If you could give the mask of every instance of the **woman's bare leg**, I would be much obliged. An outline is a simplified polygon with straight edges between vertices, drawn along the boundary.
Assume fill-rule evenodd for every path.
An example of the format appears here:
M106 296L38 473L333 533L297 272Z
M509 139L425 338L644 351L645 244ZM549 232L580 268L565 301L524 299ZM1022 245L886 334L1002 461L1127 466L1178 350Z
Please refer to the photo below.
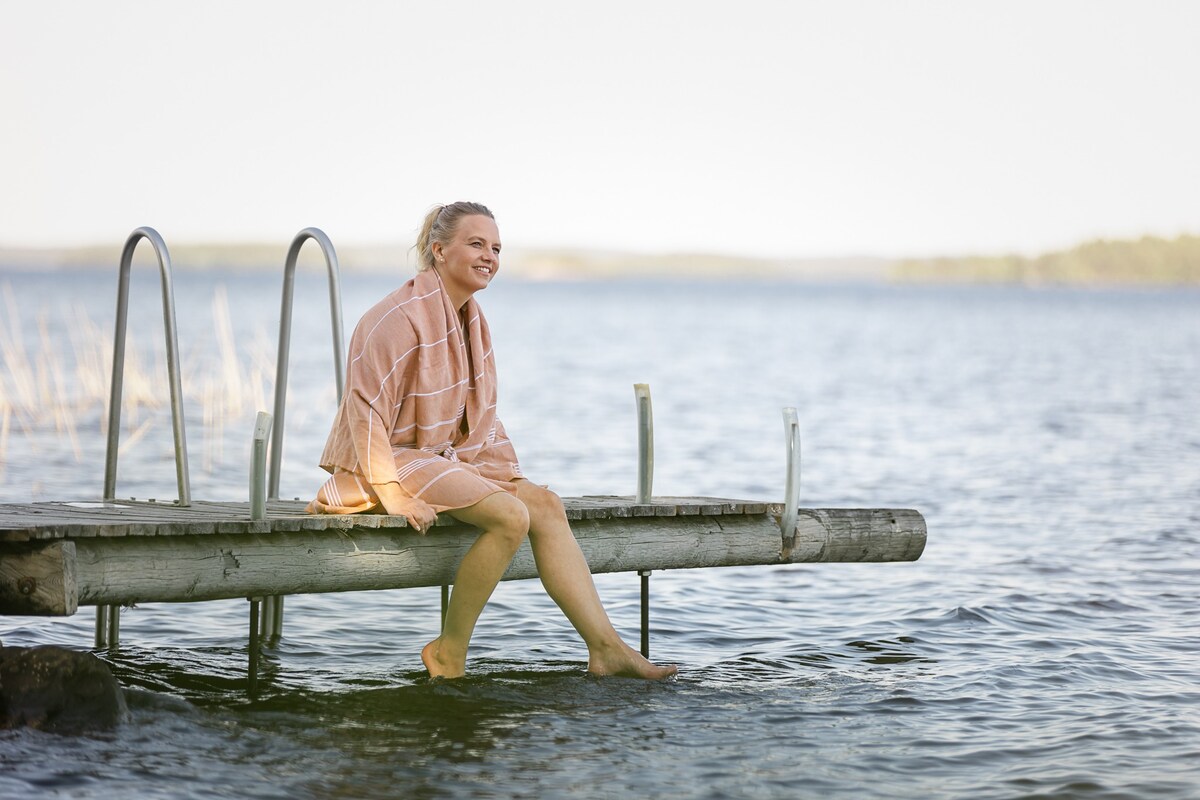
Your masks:
M589 653L589 672L599 675L624 675L655 679L667 678L678 671L674 665L659 666L650 662L623 641L612 625L598 595L587 563L570 528L560 500L554 493L528 481L517 481L519 499L528 507L530 541L539 575L547 591L586 643Z
M497 492L467 508L448 512L454 517L479 528L483 531L464 557L457 571L441 635L424 647L422 659L431 677L455 678L464 675L469 641L479 616L528 531L529 517L524 505L507 493Z

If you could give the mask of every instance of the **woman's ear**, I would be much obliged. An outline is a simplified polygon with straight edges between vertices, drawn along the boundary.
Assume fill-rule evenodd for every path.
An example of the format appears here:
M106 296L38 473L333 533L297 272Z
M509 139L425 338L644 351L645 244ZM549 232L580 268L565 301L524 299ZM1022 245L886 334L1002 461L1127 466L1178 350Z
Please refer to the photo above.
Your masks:
M444 260L442 243L436 241L431 244L431 252L436 263Z

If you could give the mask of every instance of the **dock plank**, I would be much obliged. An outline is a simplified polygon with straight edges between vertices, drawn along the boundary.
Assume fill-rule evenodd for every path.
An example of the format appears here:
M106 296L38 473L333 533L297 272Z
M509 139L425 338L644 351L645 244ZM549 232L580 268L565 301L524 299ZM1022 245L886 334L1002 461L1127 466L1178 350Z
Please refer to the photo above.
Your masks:
M252 522L249 503L224 501L196 501L185 507L176 503L123 499L105 503L94 501L60 501L0 505L0 542L94 537L191 536L200 535L286 532L410 527L405 517L382 514L339 515L312 515L305 512L306 502L274 500L267 503L265 520ZM657 497L642 505L630 496L589 496L563 498L568 520L575 521L655 517L744 515L765 513L769 504L717 498ZM437 525L443 527L458 524L449 514L440 515Z

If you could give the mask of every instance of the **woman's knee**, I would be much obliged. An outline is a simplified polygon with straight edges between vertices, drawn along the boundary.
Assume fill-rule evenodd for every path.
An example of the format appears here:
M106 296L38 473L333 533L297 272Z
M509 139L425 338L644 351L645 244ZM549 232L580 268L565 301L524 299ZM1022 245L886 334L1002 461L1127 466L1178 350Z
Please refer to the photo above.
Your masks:
M486 510L489 523L486 527L489 531L498 533L518 544L525 539L529 531L530 525L530 515L524 504L511 495L504 493L495 493L484 500L491 506Z
M521 502L527 507L530 520L530 525L534 530L565 520L565 510L560 497L555 492L540 486L535 485L524 488L520 494Z
M505 492L494 492L468 508L451 511L451 515L460 520L490 533L502 536L518 544L527 536L529 528L529 514L523 503L515 497Z

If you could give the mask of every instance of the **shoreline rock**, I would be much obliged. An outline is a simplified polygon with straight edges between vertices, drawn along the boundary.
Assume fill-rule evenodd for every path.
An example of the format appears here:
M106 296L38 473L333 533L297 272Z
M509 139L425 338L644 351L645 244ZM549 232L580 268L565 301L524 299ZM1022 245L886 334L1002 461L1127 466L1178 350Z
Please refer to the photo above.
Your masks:
M79 652L51 645L31 647L5 647L0 643L0 729L27 727L60 734L73 734L113 728L127 717L128 710L122 689L106 663L90 652Z

